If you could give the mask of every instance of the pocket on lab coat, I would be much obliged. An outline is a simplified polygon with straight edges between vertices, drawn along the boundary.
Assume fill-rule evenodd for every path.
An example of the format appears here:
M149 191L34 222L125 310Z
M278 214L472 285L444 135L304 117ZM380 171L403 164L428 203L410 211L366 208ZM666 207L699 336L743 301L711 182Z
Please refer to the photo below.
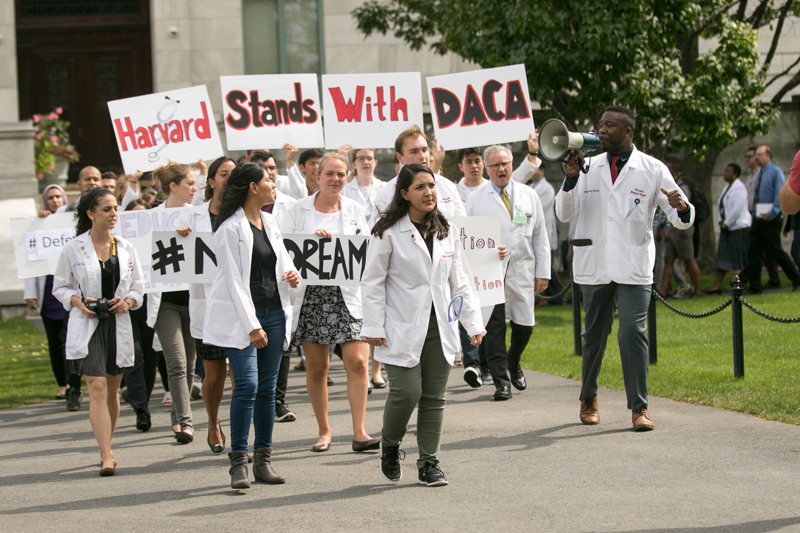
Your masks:
M594 245L589 245L587 246L573 246L573 270L576 275L593 275L595 268L595 262Z
M634 223L642 223L645 219L647 208L646 203L639 197L635 195L629 195L626 206L626 221Z
M412 352L412 338L415 336L411 333L416 326L413 324L395 321L386 317L384 328L385 326L386 340L390 354L407 354Z
M631 271L632 275L638 278L649 278L652 274L655 261L655 257L654 250L652 254L649 244L640 246L634 245L631 246Z
M221 340L234 341L241 333L242 327L232 321L239 322L239 315L233 302L222 300L208 300L207 312L212 311L213 315L221 318L213 320L204 320L204 324L212 338L217 339L217 343ZM225 343L219 343L225 347ZM229 347L233 347L232 343Z

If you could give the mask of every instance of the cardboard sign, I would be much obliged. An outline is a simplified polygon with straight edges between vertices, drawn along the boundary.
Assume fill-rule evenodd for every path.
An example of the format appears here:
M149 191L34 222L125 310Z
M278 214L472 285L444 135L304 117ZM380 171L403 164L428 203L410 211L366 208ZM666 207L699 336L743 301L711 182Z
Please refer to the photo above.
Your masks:
M212 283L217 273L217 262L214 250L213 234L209 232L191 232L185 238L173 231L165 232L152 232L151 263L151 279L156 282L173 283Z
M325 238L312 234L283 235L285 248L292 257L295 265L301 277L307 285L326 285L359 286L366 263L367 250L370 237L365 235L335 235L330 239Z
M524 64L426 78L435 133L439 145L449 150L526 140L529 134L535 133L534 123L530 109L528 88Z
M152 273L152 260L153 232L168 232L177 237L176 223L179 218L188 208L183 208L157 209L120 212L113 233L131 242L136 249L143 270L145 285L145 293L164 292L169 292L188 289L188 282L160 282L154 279Z
M74 212L53 214L44 218L36 217L10 220L11 232L13 240L17 270L19 278L29 278L54 274L59 257L64 245L75 236L75 225Z
M473 278L474 285L478 294L481 307L493 306L505 302L504 287L503 264L499 259L498 252L498 247L501 243L500 221L498 217L450 217L449 221L456 226Z
M125 173L130 174L138 171L150 171L171 161L190 164L202 159L206 160L215 159L224 155L206 87L204 85L107 102Z
M415 72L405 73L353 74L322 75L322 88L325 117L324 123L326 148L335 149L344 144L349 144L357 148L393 148L396 137L403 131L414 125L423 126L423 111L420 73Z
M223 103L223 118L225 127L228 150L267 149L281 148L286 143L290 143L299 148L319 148L324 146L317 77L314 73L268 75L222 76L220 80Z

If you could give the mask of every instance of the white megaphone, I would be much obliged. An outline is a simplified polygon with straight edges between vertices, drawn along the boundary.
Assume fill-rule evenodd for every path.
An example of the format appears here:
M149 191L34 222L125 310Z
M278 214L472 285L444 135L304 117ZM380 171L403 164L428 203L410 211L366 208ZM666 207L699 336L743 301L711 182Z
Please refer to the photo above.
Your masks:
M564 161L571 151L590 152L597 150L600 145L599 135L593 132L587 133L570 132L562 121L555 119L549 119L542 126L539 132L539 153L543 159L550 161Z

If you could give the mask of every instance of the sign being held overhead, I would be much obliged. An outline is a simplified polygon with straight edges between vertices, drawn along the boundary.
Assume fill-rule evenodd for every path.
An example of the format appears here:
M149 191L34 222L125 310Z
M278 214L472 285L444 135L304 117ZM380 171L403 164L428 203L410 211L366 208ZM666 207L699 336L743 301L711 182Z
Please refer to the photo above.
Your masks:
M528 88L524 64L426 78L435 133L439 145L449 150L526 140L535 130L529 103Z
M322 88L325 117L324 123L326 148L335 149L344 144L349 144L356 148L393 148L396 137L411 126L423 124L423 113L421 93L421 78L418 72L408 73L352 74L322 75Z
M125 173L130 174L139 171L150 171L170 161L189 164L201 159L213 159L224 155L206 87L204 85L107 102L117 143Z
M228 150L269 149L282 148L284 144L290 143L299 148L315 148L324 146L322 124L320 118L319 88L316 74L281 74L268 75L222 76L220 80L223 103L223 115Z

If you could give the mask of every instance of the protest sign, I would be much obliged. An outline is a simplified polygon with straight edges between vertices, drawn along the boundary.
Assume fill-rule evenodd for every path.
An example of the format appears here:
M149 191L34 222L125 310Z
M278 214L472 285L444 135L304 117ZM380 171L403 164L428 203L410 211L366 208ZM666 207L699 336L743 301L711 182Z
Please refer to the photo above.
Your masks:
M179 218L188 208L156 208L149 210L119 212L117 222L113 232L132 243L136 249L143 271L145 283L145 293L164 292L169 292L181 290L188 290L188 282L161 282L152 278L152 260L153 232L169 232L177 238L176 223Z
M474 285L479 297L481 307L493 306L505 302L504 287L503 264L498 258L501 234L499 217L452 217L448 220L458 228L457 236L461 241L472 276Z
M324 125L326 148L335 149L346 143L356 148L393 148L396 137L404 130L414 125L423 126L423 112L420 72L407 72L406 73L350 74L322 75L322 88L325 117Z
M296 268L306 285L326 285L355 286L359 285L366 263L367 248L370 237L363 235L335 235L331 238L325 238L312 234L283 235L285 248L292 257Z
M173 283L212 283L217 273L217 263L214 248L213 234L209 232L190 232L188 236L182 237L174 231L158 232L153 231L152 235L151 260L151 279L156 282Z
M64 245L75 236L75 226L74 213L57 213L44 218L36 217L10 220L11 230L14 246L17 270L19 278L25 278L36 277L54 274L59 256Z
M189 164L202 159L206 160L218 158L223 155L219 134L205 85L203 85L107 102L125 173L131 174L137 171L150 171L170 161Z
M524 64L426 78L435 133L439 145L449 150L526 140L531 133L536 134L530 109L528 88Z
M278 74L266 75L222 76L220 80L227 145L229 150L264 149L282 148L285 143L290 143L299 148L318 148L324 146L317 76L313 74Z

